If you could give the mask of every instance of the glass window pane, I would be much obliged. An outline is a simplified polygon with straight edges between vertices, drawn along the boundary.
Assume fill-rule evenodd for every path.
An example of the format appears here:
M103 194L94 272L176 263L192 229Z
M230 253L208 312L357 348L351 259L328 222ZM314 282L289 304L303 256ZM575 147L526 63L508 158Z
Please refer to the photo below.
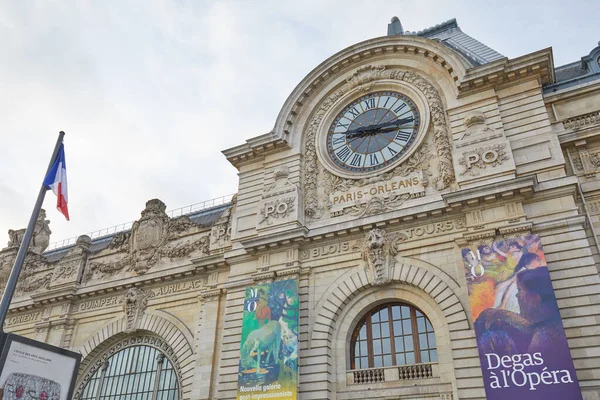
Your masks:
M430 350L430 358L432 362L437 362L438 360L437 350L433 349L435 350Z
M377 339L375 338L380 338L380 325L378 324L372 324L372 338Z
M425 334L419 334L419 344L421 349L428 349L427 340L427 335Z
M383 339L383 354L390 354L391 352L391 341L388 337L387 339Z
M360 331L360 339L366 340L367 338L367 327L365 323L361 328Z
M389 321L388 311L387 307L383 309L379 312L381 322Z
M383 338L390 337L389 324L390 323L386 322L381 324L381 333Z
M379 322L379 313L374 313L373 315L372 313L372 319L371 317L372 322Z
M429 358L429 353L426 349L425 351L421 351L421 361L424 363L426 363L430 361Z
M136 399L145 400L150 400L154 389L158 366L156 359L159 350L149 346L142 345L129 347L121 350L108 358L109 367L106 371L102 389L99 385L99 374L101 370L97 371L96 375L90 380L84 390L82 400L132 400ZM178 383L171 362L167 359L164 359L162 366L168 379L164 381L164 392L174 399L178 399Z
M415 362L414 352L408 352L410 353L406 353L406 363L409 364L414 364Z
M412 336L405 336L404 339L404 343L406 351L413 351L414 349L414 345Z
M402 306L401 309L402 313L402 317L403 319L407 319L410 318L410 308L407 306Z
M361 365L362 367L360 368L367 368L369 367L368 362L368 358L366 357L362 357L361 360Z
M374 366L375 368L379 368L383 366L383 361L382 356L374 356Z
M392 356L391 354L389 355L385 355L383 358L384 362L384 366L391 366L393 365L392 360Z
M435 335L434 333L430 333L428 334L429 344L429 348L436 348L436 342Z
M412 325L410 320L404 320L402 321L403 325L403 331L405 335L411 334L412 332Z
M361 343L360 341L360 354L361 356L369 354L368 353L368 346L366 341L362 341Z
M433 331L433 328L430 322L428 321L430 320L426 320L426 323L427 331Z
M422 317L423 315L420 311L416 310L415 310L417 318L418 317Z
M400 307L398 306L393 306L392 309L392 318L395 320L400 319Z
M373 352L375 355L379 355L383 353L382 352L381 340L374 340L373 343Z
M394 321L393 324L394 332L395 336L399 336L403 334L402 328L401 321Z
M401 337L396 337L395 340L395 351L398 352L404 352L403 338Z
M397 353L396 355L396 359L397 365L402 365L406 364L404 353Z
M418 332L419 333L425 333L426 331L425 321L424 318L417 318Z

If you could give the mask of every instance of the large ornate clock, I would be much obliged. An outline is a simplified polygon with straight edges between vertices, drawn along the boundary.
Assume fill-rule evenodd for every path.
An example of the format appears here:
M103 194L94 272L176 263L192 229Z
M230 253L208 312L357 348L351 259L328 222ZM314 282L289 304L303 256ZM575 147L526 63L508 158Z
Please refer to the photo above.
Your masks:
M398 164L412 152L423 130L423 119L417 102L407 95L396 91L382 90L349 100L337 107L328 125L328 130L321 135L321 156L332 171L341 176L352 177L361 177L378 174Z

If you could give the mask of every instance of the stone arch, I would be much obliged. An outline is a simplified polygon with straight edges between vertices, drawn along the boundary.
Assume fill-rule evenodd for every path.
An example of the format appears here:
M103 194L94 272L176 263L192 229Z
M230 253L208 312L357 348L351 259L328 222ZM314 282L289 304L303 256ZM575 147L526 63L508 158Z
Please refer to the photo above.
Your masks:
M332 364L334 375L331 379L334 383L336 393L348 390L348 383L346 379L347 372L350 368L350 342L351 336L362 317L371 310L379 305L391 302L402 302L415 306L425 314L433 326L437 342L438 358L436 369L436 376L437 382L430 384L442 393L447 394L452 391L455 378L451 344L447 338L449 334L448 326L445 322L442 310L432 297L419 288L403 283L395 282L383 287L372 286L360 292L343 307L345 311L343 317L335 322L335 327L331 346L333 350Z
M467 316L467 307L461 301L461 290L457 282L442 270L426 262L408 258L399 258L390 272L392 282L403 283L417 288L428 294L438 305L441 311L450 331L470 329L471 325ZM322 340L330 342L335 328L336 321L340 319L342 313L349 302L361 292L371 287L372 285L365 269L360 267L353 273L345 275L343 279L336 282L335 286L328 290L329 295L316 311L315 321L312 327L310 338L312 342Z
M172 362L176 363L179 370L182 396L183 400L190 399L193 379L193 338L191 334L178 320L166 313L158 311L147 311L140 319L135 332L128 332L125 319L121 318L111 321L99 330L77 349L83 355L76 388L81 382L86 372L91 368L91 364L95 360L112 346L127 338L142 334L150 334L162 339L171 351Z
M416 36L395 36L376 38L359 43L342 50L323 62L307 75L296 87L287 99L279 113L273 131L274 136L292 142L298 140L289 137L292 131L301 136L301 131L294 128L300 121L301 109L311 102L315 92L326 90L332 85L332 77L339 76L341 72L359 68L369 62L391 54L416 56L445 74L435 74L443 80L445 88L444 92L458 93L458 89L467 71L471 66L466 59L446 46L436 41Z

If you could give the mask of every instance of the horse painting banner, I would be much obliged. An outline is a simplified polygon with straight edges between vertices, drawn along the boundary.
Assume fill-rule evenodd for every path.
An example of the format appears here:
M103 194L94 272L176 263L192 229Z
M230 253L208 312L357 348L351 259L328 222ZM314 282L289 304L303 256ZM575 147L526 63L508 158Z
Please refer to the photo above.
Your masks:
M513 239L509 239L462 250L470 302L487 399L492 400L511 399L522 400L582 400L580 390L539 236L532 235Z
M298 383L298 327L299 309L298 286L296 279L268 283L246 288L244 305L239 364L237 400L279 399L284 400L296 400Z

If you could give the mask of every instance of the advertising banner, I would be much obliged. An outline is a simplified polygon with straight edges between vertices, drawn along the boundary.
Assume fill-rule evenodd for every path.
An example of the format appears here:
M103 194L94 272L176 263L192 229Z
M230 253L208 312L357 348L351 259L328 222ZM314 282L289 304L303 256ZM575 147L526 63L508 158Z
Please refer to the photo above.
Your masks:
M462 250L470 302L487 400L537 400L577 400L582 398L559 311L539 236L531 235L492 243Z
M297 280L278 281L246 288L244 305L239 364L237 400L279 399L284 400L296 400L298 383L298 326L299 310L298 287Z
M72 395L81 358L80 354L12 334L8 333L0 361L0 388L3 388L3 400L70 400Z

